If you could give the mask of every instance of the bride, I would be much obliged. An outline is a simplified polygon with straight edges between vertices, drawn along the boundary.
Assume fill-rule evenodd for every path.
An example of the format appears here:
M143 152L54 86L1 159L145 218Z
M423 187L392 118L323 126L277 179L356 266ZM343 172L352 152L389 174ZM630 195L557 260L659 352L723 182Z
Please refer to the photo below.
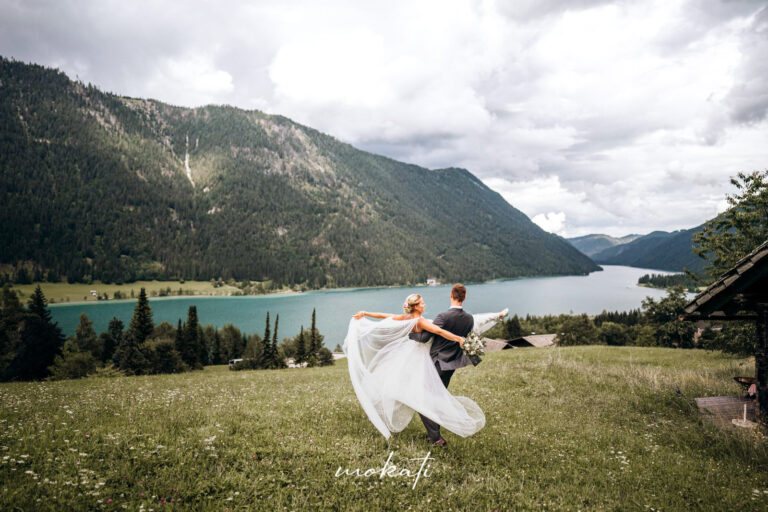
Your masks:
M426 331L463 345L465 339L441 328L422 316L426 305L419 294L411 294L403 305L404 314L358 312L350 322L343 349L347 357L351 382L363 409L378 431L386 438L405 429L416 411L459 436L466 437L477 432L485 426L485 414L471 398L452 395L441 380L430 354L432 339L423 344L411 338L415 334ZM473 315L474 325L471 331L480 334L487 330L504 316L504 312ZM365 316L384 319L378 323Z

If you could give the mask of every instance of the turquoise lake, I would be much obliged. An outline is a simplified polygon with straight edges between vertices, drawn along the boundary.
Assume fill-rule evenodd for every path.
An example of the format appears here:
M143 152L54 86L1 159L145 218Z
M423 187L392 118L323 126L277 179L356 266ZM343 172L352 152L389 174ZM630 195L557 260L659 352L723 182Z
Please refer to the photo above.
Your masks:
M279 313L279 339L297 334L301 325L308 327L313 308L317 310L317 327L325 337L325 345L332 349L343 342L351 315L360 310L400 313L404 297L411 293L421 293L427 306L425 316L431 318L449 307L450 285L441 286L374 288L316 291L297 294L232 297L215 297L199 296L150 298L154 322L168 321L175 326L179 318L185 321L189 305L196 305L201 325L211 324L218 328L230 322L246 333L263 333L267 310L273 319ZM637 286L638 277L648 273L667 273L662 271L605 265L603 271L584 276L568 276L525 278L467 285L468 291L465 310L475 313L499 311L508 306L510 315L576 313L597 314L604 310L619 311L639 308L646 295L658 298L665 295L665 291ZM73 334L81 313L85 312L93 322L97 333L104 332L113 316L121 319L127 327L130 321L136 301L132 299L78 304L54 304L50 306L53 317L67 335Z

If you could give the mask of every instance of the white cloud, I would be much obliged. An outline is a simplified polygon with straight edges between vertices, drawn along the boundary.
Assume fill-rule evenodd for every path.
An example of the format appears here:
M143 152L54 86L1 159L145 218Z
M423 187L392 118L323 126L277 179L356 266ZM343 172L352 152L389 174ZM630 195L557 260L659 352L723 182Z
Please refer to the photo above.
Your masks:
M301 0L215 3L192 0L183 7L153 2L0 0L0 51L3 55L54 66L110 91L133 96L152 97L175 104L225 103L281 114L369 150L428 167L464 166L547 229L570 236L600 231L615 235L695 226L714 215L730 187L727 178L739 171L765 169L768 156L767 46L768 9L762 1L653 0L646 2L595 0L497 2L490 0L365 1L337 0L332 3Z
M233 76L226 71L217 68L210 58L200 55L191 55L180 58L165 58L158 64L154 75L148 79L147 88L151 91L156 91L160 98L171 103L194 106L199 106L216 102L234 90ZM167 93L171 90L176 91L171 96Z
M564 212L547 212L549 213L536 215L531 220L546 231L553 233L560 234L564 234L565 220L566 216Z

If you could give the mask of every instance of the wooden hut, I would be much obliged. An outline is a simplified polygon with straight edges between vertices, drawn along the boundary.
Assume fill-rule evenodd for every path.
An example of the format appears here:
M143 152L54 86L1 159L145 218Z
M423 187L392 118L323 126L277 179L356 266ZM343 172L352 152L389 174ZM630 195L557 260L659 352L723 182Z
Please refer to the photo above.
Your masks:
M756 321L756 350L755 355L756 379L760 418L762 422L768 422L768 241L766 241L724 274L704 291L700 293L686 306L683 318L691 321L706 320L717 321L740 320Z

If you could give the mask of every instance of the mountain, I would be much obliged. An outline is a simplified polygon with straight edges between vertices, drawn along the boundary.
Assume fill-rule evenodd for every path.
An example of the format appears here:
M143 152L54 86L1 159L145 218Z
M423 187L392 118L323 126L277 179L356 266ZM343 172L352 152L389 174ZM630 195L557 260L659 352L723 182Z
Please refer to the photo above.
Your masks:
M595 262L603 264L622 265L644 268L674 271L682 271L686 268L697 273L703 269L705 261L694 253L692 249L692 235L701 229L701 225L691 229L672 232L656 231L638 238L628 243L609 247L593 255L592 258Z
M224 106L183 108L151 100L116 96L72 80L57 70L0 58L0 187L6 200L0 208L0 264L31 261L51 274L71 280L208 279L216 277L272 281L280 285L302 284L309 287L358 286L420 283L431 277L446 281L475 281L528 275L583 274L600 268L558 236L545 232L464 168L431 170L368 153L283 117Z
M628 243L638 238L643 235L631 234L618 238L602 234L592 234L579 237L569 238L566 240L581 252L590 257L607 248Z

